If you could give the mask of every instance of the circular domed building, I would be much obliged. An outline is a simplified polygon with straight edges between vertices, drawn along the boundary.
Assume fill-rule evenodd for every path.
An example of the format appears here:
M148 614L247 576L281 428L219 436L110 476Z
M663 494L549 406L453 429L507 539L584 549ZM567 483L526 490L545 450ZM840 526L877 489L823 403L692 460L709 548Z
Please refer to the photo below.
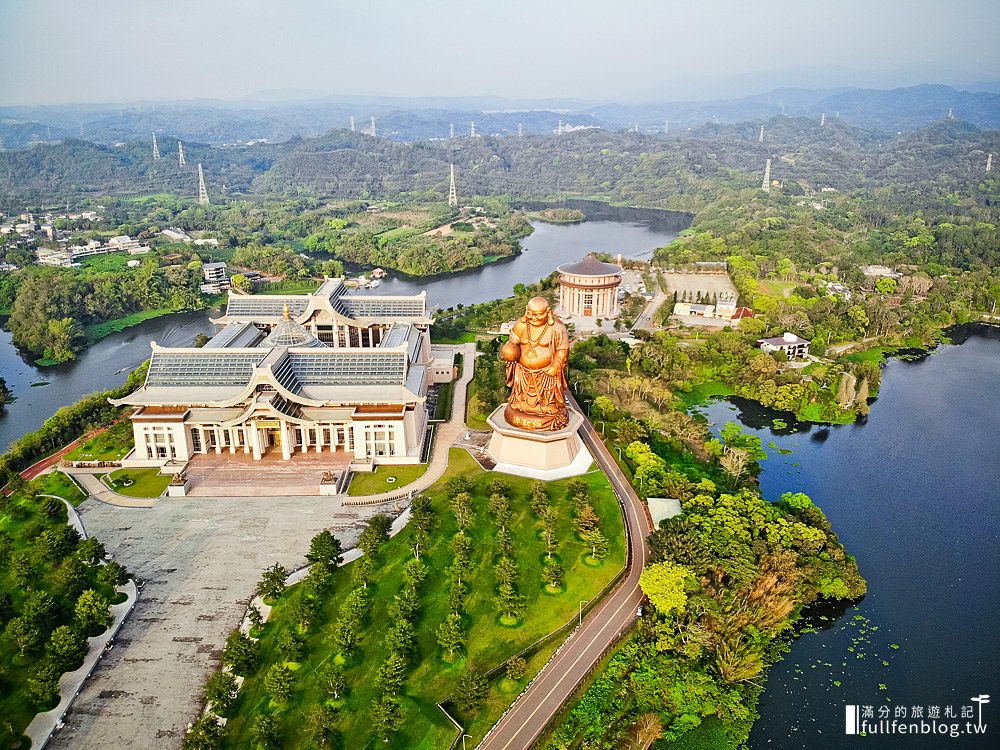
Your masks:
M561 314L565 316L615 318L620 313L617 298L617 289L621 282L623 270L621 266L599 261L592 252L580 261L558 266L560 292L559 305Z

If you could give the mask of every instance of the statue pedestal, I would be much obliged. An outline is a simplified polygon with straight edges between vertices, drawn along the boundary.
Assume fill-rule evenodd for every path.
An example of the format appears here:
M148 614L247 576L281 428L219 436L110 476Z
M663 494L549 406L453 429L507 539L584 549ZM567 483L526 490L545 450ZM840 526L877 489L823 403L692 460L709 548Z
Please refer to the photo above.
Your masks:
M566 427L555 431L535 431L522 429L509 424L503 415L506 404L502 404L486 420L494 432L486 451L497 462L494 471L548 481L585 474L594 460L578 434L583 418L571 408L568 412L569 422Z

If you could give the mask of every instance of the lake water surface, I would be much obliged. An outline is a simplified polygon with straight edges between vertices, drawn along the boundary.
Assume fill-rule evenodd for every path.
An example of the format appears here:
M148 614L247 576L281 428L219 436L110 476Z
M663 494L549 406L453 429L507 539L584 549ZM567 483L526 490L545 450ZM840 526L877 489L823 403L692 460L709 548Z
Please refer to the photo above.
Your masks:
M788 491L804 491L824 510L849 553L855 555L869 586L867 597L837 618L813 620L820 632L802 634L783 661L771 669L749 746L754 749L876 748L1000 748L1000 548L1000 329L980 328L959 345L944 346L915 361L890 360L885 367L881 391L865 424L831 427L800 425L775 432L770 421L780 415L748 402L719 402L703 410L716 428L728 421L739 421L772 445L760 478L763 494L772 501ZM902 706L908 724L914 706L923 709L952 707L964 731L961 706L977 707L971 696L992 695L995 701L982 709L987 734L952 738L939 735L845 736L845 704L888 708L890 722Z

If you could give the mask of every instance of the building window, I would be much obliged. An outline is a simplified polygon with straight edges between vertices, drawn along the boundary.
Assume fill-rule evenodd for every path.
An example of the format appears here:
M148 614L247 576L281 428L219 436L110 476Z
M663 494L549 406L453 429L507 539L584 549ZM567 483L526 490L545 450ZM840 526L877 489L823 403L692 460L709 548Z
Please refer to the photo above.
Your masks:
M194 428L191 430L192 448L193 452L202 452L201 430Z

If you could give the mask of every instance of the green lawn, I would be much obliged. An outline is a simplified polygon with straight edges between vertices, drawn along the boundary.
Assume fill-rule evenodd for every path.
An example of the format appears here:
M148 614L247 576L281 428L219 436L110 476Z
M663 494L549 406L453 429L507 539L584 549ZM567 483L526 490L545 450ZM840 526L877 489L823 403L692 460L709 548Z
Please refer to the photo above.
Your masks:
M125 456L134 447L134 438L131 421L124 420L113 425L103 432L90 439L85 441L66 454L65 459L69 461L115 461Z
M470 384L467 393L466 423L469 428L480 430L485 430L490 429L486 421L489 414L482 411L481 403L475 392L474 384Z
M774 279L763 279L758 281L758 291L769 296L779 298L784 298L790 295L792 290L799 284L795 282L782 281Z
M52 471L33 480L32 484L40 493L54 495L62 498L75 507L87 499L87 494L67 475L58 471Z
M548 484L548 498L558 513L559 560L566 569L565 589L558 595L547 594L540 574L545 554L540 522L532 515L528 502L530 480L502 476L511 486L513 519L511 524L519 566L518 591L527 598L526 618L513 628L500 625L494 605L496 530L487 507L486 484L499 476L482 471L466 451L453 449L448 473L428 493L438 517L428 548L421 552L429 573L420 590L420 612L416 622L418 653L412 658L400 701L405 712L405 724L391 743L376 745L391 750L434 750L450 746L456 732L435 705L451 693L468 664L481 672L503 663L512 655L577 616L580 601L591 599L623 568L625 553L625 538L619 507L604 475L596 471L583 476L609 542L609 555L598 568L583 563L586 551L572 527L572 503L566 496L567 479ZM373 604L360 635L360 647L345 665L348 690L338 726L344 750L374 747L369 709L378 694L372 679L388 653L381 639L390 619L386 607L402 587L402 567L412 554L409 527L384 546L370 590ZM457 530L444 484L451 475L464 474L474 481L475 520L468 533L473 543L471 590L462 616L468 637L466 652L450 664L444 661L434 633L449 611L443 587L451 557L449 542ZM324 699L317 681L317 670L336 655L331 636L342 598L353 588L350 565L335 573L329 597L308 633L306 653L295 672L295 690L287 706L273 706L284 736L284 748L310 747L308 732L303 732L303 714ZM227 748L250 747L249 733L253 718L269 708L261 677L270 665L281 660L275 645L283 632L295 626L291 612L300 593L295 586L278 600L261 639L262 667L243 686L235 718L229 719ZM459 717L471 738L469 746L473 748L526 683L528 676L513 685L502 678L494 681L486 701L475 716ZM529 676L538 671L557 644L553 643L529 659Z
M897 349L894 347L873 347L862 351L845 355L843 359L848 362L859 363L867 361L874 362L881 365L886 361L886 356L891 354Z
M119 469L105 475L108 483L115 492L126 496L140 498L152 498L159 497L165 490L171 478L167 475L160 475L158 468L133 468L129 469ZM127 480L131 480L131 484L126 484Z
M416 465L378 466L372 474L358 473L353 475L348 491L348 496L360 496L376 494L402 488L414 481L425 473L427 467L426 463ZM392 478L396 481L387 481Z

